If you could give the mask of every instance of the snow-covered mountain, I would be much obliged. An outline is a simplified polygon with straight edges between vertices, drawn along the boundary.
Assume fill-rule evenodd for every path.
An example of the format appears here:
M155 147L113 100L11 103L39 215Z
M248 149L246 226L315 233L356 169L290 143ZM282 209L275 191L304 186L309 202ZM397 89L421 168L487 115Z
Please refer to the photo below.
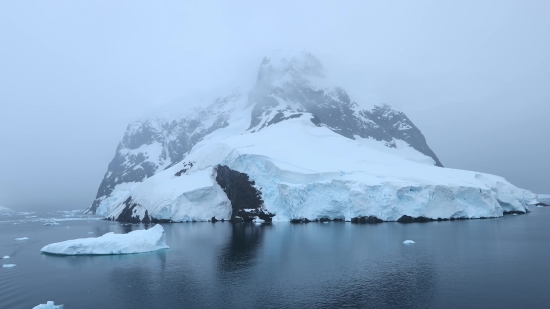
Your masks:
M14 213L16 212L11 209L6 207L4 207L0 205L0 215L9 215L16 214Z
M86 212L100 214L119 221L196 221L225 219L264 220L290 220L341 219L363 221L405 221L435 219L497 217L506 212L525 213L537 197L533 193L517 188L498 176L444 168L420 131L405 114L386 104L372 104L368 102L356 102L344 89L327 84L321 63L308 52L291 53L281 52L265 57L260 67L256 84L248 90L236 90L218 97L209 105L167 117L154 117L130 123L100 186L96 199Z

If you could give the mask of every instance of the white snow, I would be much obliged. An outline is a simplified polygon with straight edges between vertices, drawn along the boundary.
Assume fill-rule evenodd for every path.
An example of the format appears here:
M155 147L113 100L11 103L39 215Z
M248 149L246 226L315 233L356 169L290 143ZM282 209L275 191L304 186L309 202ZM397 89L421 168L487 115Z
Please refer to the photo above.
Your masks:
M1 267L6 268L12 268L16 266L16 264L3 264L3 266Z
M412 240L406 240L402 243L405 244L414 244L417 243Z
M130 232L126 234L115 234L111 232L96 238L84 238L66 241L50 244L42 248L40 252L61 255L99 255L122 254L128 254L148 252L169 248L165 242L165 235L163 227L158 224L147 230L138 230Z
M30 238L26 237L21 237L19 238L15 238L14 240L18 241L27 240Z
M443 218L464 217L473 218L502 216L504 211L527 211L529 204L536 200L536 196L529 191L517 188L501 177L474 172L431 166L420 160L408 160L401 150L412 151L408 146L388 151L381 151L379 145L372 141L360 141L348 139L324 127L317 127L311 123L309 114L269 126L256 133L245 133L250 118L214 132L198 143L183 160L187 162L195 162L192 169L178 177L173 175L182 168L177 164L138 184L126 193L141 207L136 207L138 214L144 214L146 209L154 218L178 221L195 220L206 221L212 217L229 219L231 212L231 206L224 192L216 183L214 167L220 164L248 175L262 191L266 209L277 215L272 219L285 221L295 218L316 219L322 217L334 218L343 216L347 220L360 216L375 216L386 221L395 221L405 214L414 217ZM124 207L123 203L112 207L109 216L117 217Z
M5 255L7 256L3 256L2 259L8 259L11 257L9 256Z
M53 301L49 301L45 304L41 304L34 307L32 308L35 309L63 309L63 305L54 305L54 303Z

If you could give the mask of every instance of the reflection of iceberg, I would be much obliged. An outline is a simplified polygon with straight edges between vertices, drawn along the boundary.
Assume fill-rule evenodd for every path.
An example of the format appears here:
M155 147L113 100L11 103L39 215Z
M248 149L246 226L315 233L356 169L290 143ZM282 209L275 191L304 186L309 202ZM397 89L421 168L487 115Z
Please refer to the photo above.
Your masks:
M63 307L63 305L54 305L54 303L53 301L49 301L45 304L41 304L34 307L32 308L35 309L62 309Z
M41 252L60 255L98 255L121 254L130 254L155 251L161 249L169 248L165 242L165 235L163 227L158 224L147 230L139 230L124 234L107 233L102 236L95 238L85 238L65 241L48 245L42 248Z

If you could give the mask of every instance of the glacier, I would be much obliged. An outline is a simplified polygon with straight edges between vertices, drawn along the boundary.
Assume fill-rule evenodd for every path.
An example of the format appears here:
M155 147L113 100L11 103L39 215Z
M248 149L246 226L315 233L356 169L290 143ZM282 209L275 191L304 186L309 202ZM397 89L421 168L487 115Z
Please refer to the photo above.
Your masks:
M127 222L171 222L233 220L256 221L284 221L341 220L370 223L385 221L409 222L431 220L499 217L505 214L527 213L530 205L537 204L537 196L532 192L516 187L501 177L477 172L445 168L426 142L421 132L404 113L387 104L354 101L342 88L327 86L322 66L314 56L306 52L266 57L260 66L257 83L246 91L234 91L213 101L209 106L173 119L154 117L130 124L102 182L95 201L86 212L101 214L110 219Z
M96 238L86 238L70 240L51 244L44 246L40 251L44 253L59 255L104 255L141 253L154 251L169 248L165 242L165 235L163 227L158 224L147 230L138 230L130 232L126 234L115 234L111 232Z

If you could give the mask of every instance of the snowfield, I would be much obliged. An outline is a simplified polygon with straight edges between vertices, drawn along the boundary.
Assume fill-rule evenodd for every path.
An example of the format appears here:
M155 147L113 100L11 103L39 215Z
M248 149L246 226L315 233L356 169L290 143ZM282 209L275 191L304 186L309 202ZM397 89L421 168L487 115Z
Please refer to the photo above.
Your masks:
M204 221L212 219L235 219L237 210L274 214L274 221L330 219L350 220L359 216L388 221L397 221L403 217L434 219L501 217L504 213L527 213L529 205L537 203L537 195L516 187L501 177L481 173L445 168L427 145L424 137L405 114L386 104L353 101L342 88L326 88L323 83L322 65L310 54L299 53L264 59L260 67L257 84L249 92L220 98L197 114L201 116L172 120L155 118L132 124L125 135L102 183L96 199L87 212L101 214L111 219L122 221L162 220L171 221ZM178 135L184 139L181 157L154 161L149 158L163 157L160 145L174 143ZM259 192L262 205L236 205L249 202L250 197L236 196L248 186ZM221 167L230 169L224 187L218 182L218 171ZM150 174L136 174L137 163L152 166ZM244 182L231 189L242 173L249 178L249 183ZM182 128L176 133L169 133L169 128ZM133 143L139 140L150 140L141 144ZM112 181L113 173L120 175ZM202 116L209 121L201 122Z
M165 242L165 235L163 227L158 224L147 230L139 230L130 232L126 234L115 234L111 232L96 238L86 238L71 240L51 244L42 248L41 252L50 254L63 255L101 255L124 254L130 254L148 252L169 248Z
M311 220L325 217L347 219L362 216L375 216L385 221L396 221L403 215L436 219L441 218L466 218L499 217L505 212L528 212L528 205L536 202L536 196L531 192L517 188L501 177L479 173L438 167L420 163L374 149L359 141L347 139L326 128L313 125L310 120L311 114L266 127L261 132L240 134L229 137L219 131L220 139L216 140L216 133L197 145L185 158L185 162L195 162L193 167L180 176L174 176L182 166L178 164L144 181L127 194L140 206L134 212L143 218L146 209L153 218L180 221L194 220L205 221L212 217L229 219L231 212L230 202L215 180L215 166L225 165L234 170L247 174L261 190L266 209L277 215L272 219L286 221L296 218L307 218ZM124 204L113 205L108 216L116 218L124 208Z

